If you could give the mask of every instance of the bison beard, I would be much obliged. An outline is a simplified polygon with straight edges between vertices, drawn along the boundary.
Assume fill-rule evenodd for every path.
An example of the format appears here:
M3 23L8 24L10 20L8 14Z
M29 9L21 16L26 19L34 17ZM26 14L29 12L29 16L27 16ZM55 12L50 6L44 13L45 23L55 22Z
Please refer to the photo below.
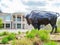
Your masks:
M32 11L30 14L26 15L26 18L27 22L29 25L32 24L32 26L36 29L40 30L40 26L43 25L45 25L50 24L52 28L51 34L54 30L55 28L55 34L57 31L57 27L56 23L57 19L57 14L54 12L42 11L39 12L38 10L37 14L35 10L33 14Z

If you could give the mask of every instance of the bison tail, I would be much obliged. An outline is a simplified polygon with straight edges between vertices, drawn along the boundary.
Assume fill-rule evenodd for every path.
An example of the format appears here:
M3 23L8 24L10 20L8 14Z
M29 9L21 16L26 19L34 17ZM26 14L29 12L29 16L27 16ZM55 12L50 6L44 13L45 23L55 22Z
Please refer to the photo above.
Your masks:
M60 14L58 13L56 13L58 18L59 16L60 18Z

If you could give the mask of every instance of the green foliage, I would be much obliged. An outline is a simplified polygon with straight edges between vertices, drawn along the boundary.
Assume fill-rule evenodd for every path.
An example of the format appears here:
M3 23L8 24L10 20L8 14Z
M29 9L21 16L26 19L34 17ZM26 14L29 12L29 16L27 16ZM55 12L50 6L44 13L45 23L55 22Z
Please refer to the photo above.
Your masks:
M26 34L30 33L28 32L30 31L26 31Z
M14 40L15 39L15 35L16 34L12 33L8 35L2 39L2 43L5 44L9 42L7 41Z
M21 34L20 30L19 32L18 30L18 34Z
M50 36L48 31L46 30L40 30L38 33L39 36L42 41L46 41L50 39Z
M27 38L34 38L38 32L38 30L32 30L32 31L26 34Z
M44 45L57 45L57 42L51 41L44 43Z
M16 34L12 33L7 36L8 40L12 40L15 39L15 35Z
M0 21L0 30L3 26L3 23L1 18Z
M57 32L60 33L60 28L59 29L58 27Z
M5 36L2 40L3 45L4 44L8 43L8 38L6 37Z
M0 33L0 36L4 36L3 33Z
M1 31L0 36L8 35L10 33L6 32L2 32Z
M35 30L30 30L32 31L28 33L25 35L29 38L33 38L38 36L42 41L46 41L50 39L49 31L47 30L39 30L39 31L36 29L37 30L33 29Z
M1 34L6 35L8 35L10 33L5 31Z

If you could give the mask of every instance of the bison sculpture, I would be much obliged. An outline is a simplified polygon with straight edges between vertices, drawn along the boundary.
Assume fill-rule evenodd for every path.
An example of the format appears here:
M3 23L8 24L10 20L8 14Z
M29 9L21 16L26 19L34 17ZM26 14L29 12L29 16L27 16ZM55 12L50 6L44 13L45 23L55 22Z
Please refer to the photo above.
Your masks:
M56 26L57 18L59 16L56 16L60 14L59 13L48 11L44 11L34 10L29 13L31 14L27 14L25 18L26 18L28 25L32 24L32 26L36 29L40 30L40 26L43 25L47 26L45 25L49 24L53 27L52 28L51 34L54 30L55 28L55 32L54 33L58 32L57 31L57 24Z

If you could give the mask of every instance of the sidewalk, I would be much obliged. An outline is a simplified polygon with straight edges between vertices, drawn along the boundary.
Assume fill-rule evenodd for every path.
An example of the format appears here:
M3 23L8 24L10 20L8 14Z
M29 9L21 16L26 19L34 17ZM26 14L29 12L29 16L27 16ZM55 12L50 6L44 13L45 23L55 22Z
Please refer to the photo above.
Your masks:
M0 29L0 32L8 31L7 32L14 32L14 33L17 33L19 30L20 32L25 32L28 31L28 29ZM30 31L30 30L29 30Z

